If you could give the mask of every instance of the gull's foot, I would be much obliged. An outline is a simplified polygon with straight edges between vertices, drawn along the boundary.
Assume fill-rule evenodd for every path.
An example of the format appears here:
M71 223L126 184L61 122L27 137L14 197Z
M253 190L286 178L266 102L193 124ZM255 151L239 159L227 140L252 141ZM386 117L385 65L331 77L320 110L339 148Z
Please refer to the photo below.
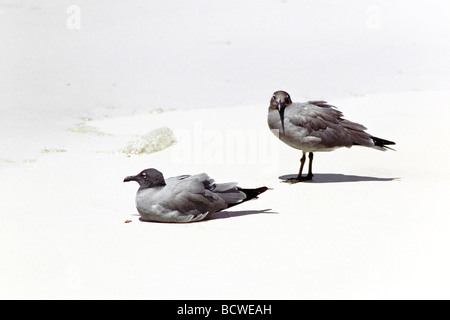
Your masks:
M302 181L297 178L289 178L287 179L281 180L281 182L285 183L294 184L299 182Z
M298 177L298 176L294 178L288 178L281 181L281 182L286 183L293 184L304 181L311 181L313 176L314 176L313 174L309 175L309 173L307 176L303 177Z

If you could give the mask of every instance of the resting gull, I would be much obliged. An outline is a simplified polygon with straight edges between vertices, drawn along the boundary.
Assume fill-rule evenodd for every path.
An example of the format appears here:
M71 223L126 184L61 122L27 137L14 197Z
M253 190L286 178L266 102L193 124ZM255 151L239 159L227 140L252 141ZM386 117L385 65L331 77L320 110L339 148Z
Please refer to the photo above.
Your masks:
M183 175L164 179L163 174L155 169L152 168L144 170L135 176L129 176L124 179L124 182L134 181L138 182L140 186L136 195L136 207L143 221L170 222L180 222L182 223L200 221L213 215L214 213L255 198L260 194L266 191L268 187L262 187L254 189L245 189L237 187L237 183L233 182L223 183L217 183L205 173L194 175Z

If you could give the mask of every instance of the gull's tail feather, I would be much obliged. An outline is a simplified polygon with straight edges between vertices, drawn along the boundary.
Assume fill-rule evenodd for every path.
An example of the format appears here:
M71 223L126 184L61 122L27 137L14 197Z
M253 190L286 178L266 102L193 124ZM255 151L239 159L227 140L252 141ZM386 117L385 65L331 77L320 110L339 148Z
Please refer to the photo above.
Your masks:
M230 203L227 208L229 208L236 205L252 199L256 199L258 196L260 194L270 189L264 186L264 187L257 188L253 189L246 189L238 187L237 189L245 194L246 198L241 201L236 203Z
M264 186L265 187L262 187L254 189L247 189L239 188L238 186L238 190L243 192L246 194L246 198L243 200L245 201L257 198L258 195L270 189Z
M391 141L379 138L372 136L371 138L375 145L375 146L377 149L385 151L387 149L394 150L396 150L387 146L388 145L395 145L396 143Z

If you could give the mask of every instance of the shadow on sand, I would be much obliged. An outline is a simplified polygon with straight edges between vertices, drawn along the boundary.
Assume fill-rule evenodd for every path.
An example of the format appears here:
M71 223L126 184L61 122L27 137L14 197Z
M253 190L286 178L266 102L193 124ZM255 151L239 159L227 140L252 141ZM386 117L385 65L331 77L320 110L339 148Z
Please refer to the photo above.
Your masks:
M375 181L389 181L400 180L400 178L382 178L366 176L347 175L343 174L337 174L327 173L325 174L314 174L313 180L304 182L311 183L328 183L351 182ZM297 177L297 174L288 174L290 175L284 175L278 178L284 182L289 182L288 179L292 179Z
M265 209L263 210L257 210L237 211L223 211L217 212L208 219L206 220L211 220L222 219L238 217L247 215L260 214L279 214L276 212L270 211L273 209Z
M206 219L191 223L201 223L206 222L211 220L222 219L238 217L247 215L260 214L278 214L278 212L276 212L270 211L273 209L264 209L262 210L258 210L236 211L221 211L217 212L210 217L207 217ZM160 223L165 224L163 223L172 224L187 224L185 223L168 222L148 221L144 220L138 215L140 214L132 214L135 216L139 216L139 221L149 223ZM187 223L190 224L191 222Z

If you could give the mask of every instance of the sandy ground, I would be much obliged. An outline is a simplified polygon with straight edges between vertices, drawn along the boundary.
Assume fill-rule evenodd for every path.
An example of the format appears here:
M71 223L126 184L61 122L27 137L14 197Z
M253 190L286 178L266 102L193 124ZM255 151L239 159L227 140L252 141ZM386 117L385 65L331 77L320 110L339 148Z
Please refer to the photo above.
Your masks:
M448 298L450 257L448 253L450 220L446 206L450 176L447 166L449 130L442 115L448 113L440 102L450 98L450 92L419 93L415 92L395 95L368 96L341 101L347 113L357 120L364 118L371 131L397 141L397 152L382 152L361 148L356 148L315 155L315 182L292 185L280 183L278 177L297 172L299 152L280 144L265 126L265 106L174 111L144 116L94 120L90 124L105 135L73 133L73 140L66 145L67 152L50 152L42 155L36 162L19 165L3 165L1 169L1 208L2 298L41 298L237 298L241 299L305 298ZM207 172L218 181L238 181L244 187L266 186L273 188L254 200L219 214L210 221L182 225L140 222L136 213L133 199L138 185L123 184L121 179L146 167L156 167L168 175ZM116 152L115 145L124 145L129 133L147 129L152 122L177 128L188 139L157 153L129 156ZM419 129L424 101L439 111L427 119L437 127L431 136ZM404 120L403 111L394 110L400 101L416 101L408 105L408 119ZM254 119L242 141L234 138L247 123L246 119ZM266 147L256 147L257 157L253 159L250 153L242 155L241 150L252 148L255 142ZM420 152L418 146L426 146L428 150L440 150L441 156L430 151ZM365 113L358 116L357 105L366 105ZM240 121L231 121L232 113L241 113ZM196 139L204 139L203 145L196 144ZM403 130L395 129L400 122Z
M267 20L274 12L309 17L303 27L315 21L309 16L323 7L310 4L299 8L290 2L265 1L254 16L245 14L253 2L232 6L219 2L212 7L204 0L192 8L179 3L152 2L151 19L142 18L148 5L138 0L136 10L113 1L113 10L100 0L96 5L81 2L83 22L81 29L66 31L67 4L38 4L28 0L24 6L1 0L1 32L7 44L1 62L0 185L0 298L46 298L241 299L385 299L450 298L450 243L448 201L450 174L447 161L450 155L449 133L448 43L427 37L432 30L442 37L450 33L442 18L422 21L419 3L405 7L418 26L412 36L409 21L395 15L403 7L380 2L379 7L354 3L346 9L324 2L324 19L362 11L362 17L338 25L339 19L312 28L316 35L307 51L300 46L310 38L288 23L289 29ZM297 173L301 153L280 143L267 128L266 114L271 92L282 88L289 91L294 100L325 99L343 111L346 118L366 125L371 134L397 142L396 151L381 152L364 148L341 149L330 153L315 154L315 181L293 185L280 183L279 177ZM137 184L123 184L123 177L153 166L168 176L206 172L218 182L237 181L244 187L272 187L258 199L217 214L212 220L189 224L168 224L140 222L133 202ZM168 23L162 28L174 38L150 34L154 43L143 43L139 27L162 23L161 9L169 19L183 10L199 19L201 8L212 13L207 19L219 21L211 30L200 24L188 24L187 30ZM169 128L177 142L164 150L149 154L123 154L122 149L157 128ZM281 64L273 65L274 51L262 51L270 45L263 40L283 41L282 30L293 42L287 46L305 54L291 65L295 52L281 52ZM383 10L381 27L365 23L376 8ZM175 40L181 42L186 62L171 55ZM293 68L298 70L278 80L263 75ZM349 57L351 39L363 39L354 55ZM438 18L446 5L441 2L428 12ZM337 70L321 83L318 77L335 65ZM379 49L373 60L365 61L374 46ZM315 55L327 43L330 47L322 57ZM200 31L187 40L182 31ZM105 14L127 11L128 18ZM123 43L114 54L117 39ZM180 21L192 21L183 14ZM362 22L362 30L353 27Z

